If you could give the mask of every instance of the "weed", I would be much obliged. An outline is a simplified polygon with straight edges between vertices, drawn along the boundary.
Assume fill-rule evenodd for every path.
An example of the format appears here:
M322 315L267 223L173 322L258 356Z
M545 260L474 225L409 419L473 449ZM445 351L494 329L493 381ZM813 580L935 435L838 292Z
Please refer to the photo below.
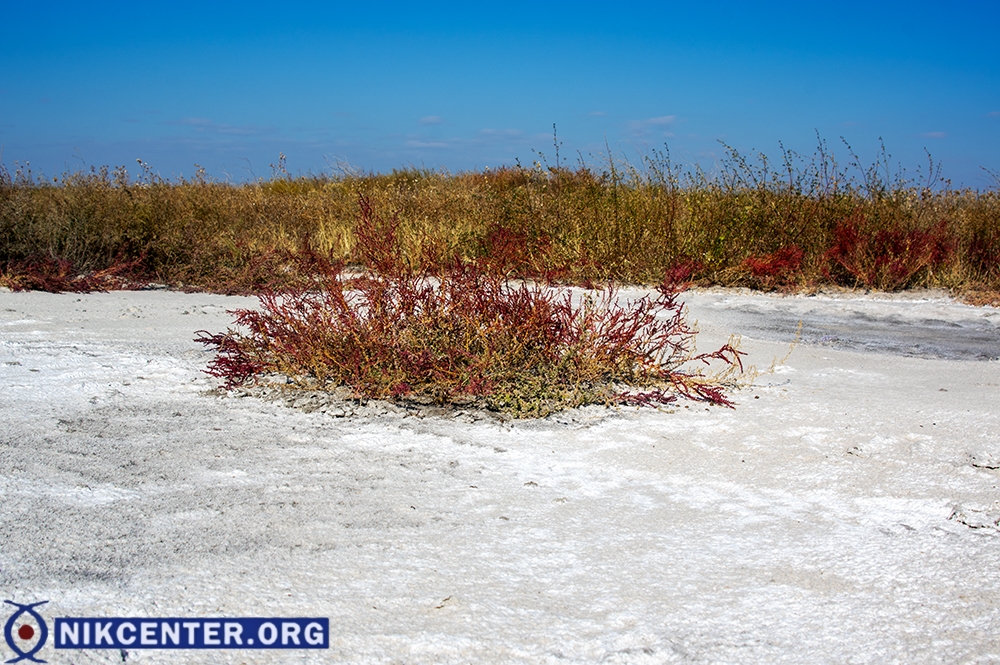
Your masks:
M142 288L148 281L137 275L142 263L142 257L129 261L116 261L108 268L81 275L69 260L43 257L8 262L4 269L0 271L0 286L5 286L15 291L36 290L54 293L65 292L83 293L87 292Z
M926 231L918 229L882 229L873 231L866 229L866 217L861 213L856 211L853 216L839 224L834 231L834 243L825 256L829 263L826 273L832 281L848 281L869 288L885 290L897 290L912 285L921 273L940 268L953 252L953 242L947 233L946 226L943 222Z
M753 286L763 290L772 290L776 288L786 288L791 285L801 269L804 252L796 245L792 245L761 257L753 256L746 258L741 266L749 271Z
M360 276L343 271L343 265L324 264L316 284L282 291L266 290L260 294L260 310L236 310L236 324L246 332L202 333L197 340L217 350L209 371L231 388L252 381L259 375L277 372L291 377L296 387L311 389L349 388L360 399L431 399L439 403L476 401L487 407L520 416L540 416L559 409L590 403L662 405L676 400L678 396L731 407L723 382L689 366L716 361L741 369L740 352L730 343L711 353L694 353L694 330L687 324L677 286L665 281L655 296L621 303L614 287L574 298L572 291L512 280L505 264L454 260L432 272L407 263L398 245L398 218L385 219L376 214L372 202L362 195L356 227L365 273Z

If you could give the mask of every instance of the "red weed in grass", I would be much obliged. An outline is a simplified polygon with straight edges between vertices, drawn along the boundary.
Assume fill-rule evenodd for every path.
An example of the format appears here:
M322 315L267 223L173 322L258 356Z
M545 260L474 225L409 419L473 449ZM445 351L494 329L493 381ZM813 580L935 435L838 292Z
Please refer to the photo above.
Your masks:
M749 271L755 286L762 289L767 290L790 285L801 269L804 256L804 251L795 244L766 255L758 257L749 257L743 261L742 267Z
M557 284L575 284L589 289L594 287L594 277L588 277L603 272L600 265L592 259L586 248L580 248L577 258L570 260L566 257L559 257L553 238L547 232L534 235L495 223L488 231L481 247L482 254L476 261L485 272L498 272L513 278L538 280L550 285Z
M697 273L705 267L703 263L693 259L683 257L678 259L666 270L662 284L669 286L678 291L683 291L690 287Z
M533 238L523 231L516 230L500 225L495 225L489 229L484 242L484 253L477 262L484 271L501 273L510 277L541 280L549 284L565 281L572 272L570 264L554 264L553 240L549 235L543 233ZM589 262L584 259L580 267Z
M213 248L194 248L192 262L194 268L188 275L183 271L177 271L174 276L179 277L185 291L206 291L231 295L251 295L267 291L282 291L296 286L307 288L315 284L317 275L326 274L333 270L334 261L311 248L309 235L304 235L297 250L279 248L255 249L240 241L227 253L216 253ZM212 278L209 282L198 276L212 265Z
M839 224L834 231L834 243L824 256L829 265L823 270L826 276L834 282L852 282L872 289L897 290L912 285L923 272L943 265L951 256L954 250L954 244L943 221L928 231L917 230L884 229L873 231L866 229L865 218L861 213L855 213L852 217Z
M276 372L289 376L298 387L328 389L346 386L362 399L432 398L440 403L477 400L484 406L521 416L536 415L587 403L668 404L680 396L731 407L721 384L687 363L717 361L741 369L740 352L729 344L712 353L694 354L694 331L686 322L678 288L664 281L656 296L621 303L614 288L574 298L572 291L513 282L503 270L455 262L432 273L407 266L400 257L391 221L381 220L364 197L358 222L359 253L368 269L362 278L351 278L335 265L311 288L298 287L281 292L270 290L259 295L261 310L235 310L237 329L214 335L202 330L198 340L218 352L208 371L231 388L252 381L258 375Z
M139 276L145 256L130 260L124 260L119 256L109 268L80 275L70 260L47 257L27 259L18 261L9 261L0 273L0 286L6 286L15 291L40 290L52 293L69 292L80 293L137 288L144 286L148 281Z

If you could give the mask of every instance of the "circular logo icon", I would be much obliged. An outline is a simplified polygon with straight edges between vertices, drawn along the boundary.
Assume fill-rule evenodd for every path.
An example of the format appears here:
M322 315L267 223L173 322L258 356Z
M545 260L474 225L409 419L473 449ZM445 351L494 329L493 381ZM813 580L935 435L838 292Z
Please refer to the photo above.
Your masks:
M36 658L35 654L44 646L48 635L48 628L43 618L34 608L49 602L43 601L28 605L20 604L6 599L5 603L13 606L18 609L7 621L4 627L4 636L7 644L17 656L5 663L16 663L22 660L27 660L38 663L46 663L46 661Z

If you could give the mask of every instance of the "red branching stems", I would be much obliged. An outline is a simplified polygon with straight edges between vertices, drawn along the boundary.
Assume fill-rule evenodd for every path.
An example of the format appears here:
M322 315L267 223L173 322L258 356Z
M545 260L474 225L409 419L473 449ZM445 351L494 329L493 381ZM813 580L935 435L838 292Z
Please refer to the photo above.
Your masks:
M234 311L239 329L217 334L202 332L198 340L218 351L208 371L232 387L252 381L257 375L276 372L287 375L300 387L321 388L349 387L359 399L402 399L428 396L442 403L479 398L485 406L521 415L537 415L585 403L667 404L681 397L732 407L720 384L689 365L716 361L742 369L739 350L729 344L711 353L694 353L694 331L686 321L679 287L665 280L655 296L622 302L614 288L574 297L573 291L511 280L504 269L488 270L489 263L453 263L432 273L406 266L396 245L396 221L380 218L363 196L357 225L358 255L368 270L355 276L332 264L312 285L260 293L260 309Z
M833 281L848 281L868 288L896 290L910 286L921 272L941 268L955 251L954 241L948 234L946 224L942 221L928 231L893 229L869 230L868 221L859 210L854 215L840 223L834 230L834 243L824 255L829 264L824 273Z
M119 255L108 268L80 275L70 260L45 257L8 262L4 269L0 270L0 286L6 286L15 291L40 290L52 293L67 292L83 293L143 287L149 281L137 275L141 270L145 255L132 260L125 260Z
M754 285L764 289L770 289L789 286L800 272L804 255L803 250L796 245L792 245L763 256L751 256L744 260L742 267L749 271Z

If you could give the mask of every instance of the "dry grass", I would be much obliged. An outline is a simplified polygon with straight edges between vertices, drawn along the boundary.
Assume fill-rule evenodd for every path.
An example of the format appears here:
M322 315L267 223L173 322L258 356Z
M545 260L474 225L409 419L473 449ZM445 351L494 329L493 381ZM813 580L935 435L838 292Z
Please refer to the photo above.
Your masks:
M1000 192L957 190L885 175L885 158L868 167L840 168L822 145L809 159L788 152L779 167L760 158L752 162L732 150L715 175L678 169L665 154L653 153L636 164L608 158L601 166L511 168L458 174L411 169L380 175L292 177L279 170L271 180L235 185L213 181L200 174L193 179L166 183L147 170L134 180L123 170L98 169L45 182L24 169L0 173L0 281L16 288L52 288L109 270L123 279L78 283L92 288L148 280L180 287L235 293L294 285L302 279L300 257L313 256L360 265L362 250L354 230L360 195L399 220L398 240L403 259L414 268L443 267L456 258L464 262L487 261L507 275L583 284L608 281L657 284L669 270L688 274L696 283L792 290L824 285L884 289L940 286L985 302L1000 292ZM45 270L62 271L63 281L46 280Z

